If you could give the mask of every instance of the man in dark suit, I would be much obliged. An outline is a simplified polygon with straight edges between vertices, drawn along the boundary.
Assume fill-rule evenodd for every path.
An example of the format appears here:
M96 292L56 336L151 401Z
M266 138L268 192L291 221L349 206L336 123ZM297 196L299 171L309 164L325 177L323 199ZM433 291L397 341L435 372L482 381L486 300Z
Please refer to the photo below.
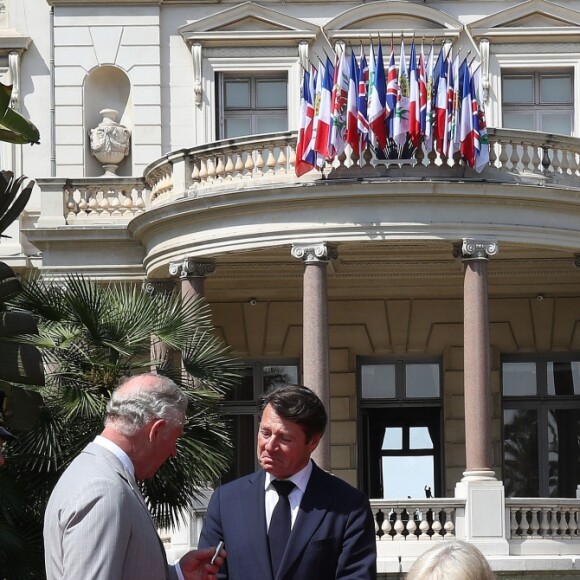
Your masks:
M374 521L368 500L365 495L342 480L320 469L310 458L326 429L327 415L323 404L312 391L303 386L287 385L270 390L262 399L262 411L257 444L257 452L261 470L217 488L211 498L199 544L201 548L216 545L220 538L224 540L228 556L217 578L234 580L376 580L376 542ZM280 532L281 512L286 512L288 530Z

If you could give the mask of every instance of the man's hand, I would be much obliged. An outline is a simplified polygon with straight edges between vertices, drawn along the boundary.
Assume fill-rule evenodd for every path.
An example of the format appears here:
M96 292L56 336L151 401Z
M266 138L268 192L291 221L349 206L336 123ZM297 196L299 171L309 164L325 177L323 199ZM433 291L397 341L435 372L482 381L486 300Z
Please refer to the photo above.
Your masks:
M221 550L220 554L217 556L213 565L210 562L216 548L207 548L205 549L193 550L184 555L179 561L179 565L186 580L216 580L218 571L223 563L226 556L225 550Z

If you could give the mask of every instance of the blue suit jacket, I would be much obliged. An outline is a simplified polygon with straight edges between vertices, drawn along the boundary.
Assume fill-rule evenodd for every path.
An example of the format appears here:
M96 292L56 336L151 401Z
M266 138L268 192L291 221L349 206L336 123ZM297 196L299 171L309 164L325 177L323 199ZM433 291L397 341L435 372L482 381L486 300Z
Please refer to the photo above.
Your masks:
M220 539L224 539L227 558L218 578L232 580L376 580L376 546L375 525L368 500L365 495L342 480L314 466L278 573L274 579L270 563L265 510L265 473L260 471L217 488L211 498L199 546L204 547L215 546Z

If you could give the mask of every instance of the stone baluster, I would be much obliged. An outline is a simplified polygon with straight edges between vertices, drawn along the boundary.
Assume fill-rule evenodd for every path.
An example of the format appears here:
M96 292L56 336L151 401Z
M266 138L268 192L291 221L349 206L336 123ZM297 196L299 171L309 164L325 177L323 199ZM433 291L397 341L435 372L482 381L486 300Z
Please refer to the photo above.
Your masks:
M522 147L521 163L522 163L524 172L525 171L530 170L530 166L531 158L529 154L529 150L530 146L526 143L522 143L521 147Z
M514 539L518 536L517 532L519 528L517 518L518 512L523 520L525 518L525 514L518 509L513 507L510 509L510 524L511 538Z
M216 167L215 158L212 156L208 156L207 161L207 180L208 184L209 184L215 181L216 177Z
M430 537L429 533L430 529L430 526L425 513L423 513L421 521L419 525L420 534L418 539L424 541L430 541Z
M571 536L569 532L569 526L568 521L570 517L570 514L565 507L561 507L559 511L560 511L560 519L558 529L559 534L559 538L565 540L570 540Z
M263 177L264 173L263 169L265 164L263 156L263 151L261 147L257 149L256 150L256 155L255 166L256 170L257 170L255 175L258 177Z
M208 160L207 156L204 156L200 158L200 172L199 176L200 180L200 185L203 185L202 186L207 184L209 172L208 171Z
M200 173L200 167L201 161L195 160L194 160L193 164L192 175L192 179L194 183L198 183L199 182L201 178Z
M409 519L406 527L408 534L406 537L408 542L409 541L416 541L417 539L417 524L412 514Z
M252 150L248 150L245 165L245 175L248 177L253 177L254 173L255 165L253 152Z
M562 166L560 156L560 150L554 149L552 149L552 162L551 162L554 174L560 174L562 171Z
M521 510L520 528L521 530L521 535L523 538L532 537L535 535L536 531L532 529L532 523L534 520L534 511L523 508Z
M576 508L571 508L569 514L569 525L568 523L570 538L576 539L578 535L578 516L579 510Z
M83 190L78 189L79 193L78 212L77 217L80 219L86 219L88 215L87 211L89 208L89 204L87 198L87 189L81 189Z
M507 150L508 144L504 142L500 142L499 144L500 150L499 161L500 165L500 169L505 170L507 166L507 163L509 159L507 152Z
M541 148L537 146L533 146L532 151L532 162L533 170L536 172L540 172L542 171L541 162L541 158L539 153Z
M295 170L296 160L296 150L295 143L291 143L290 145L289 143L290 152L288 161L289 163L289 171L292 172Z
M74 195L75 191L71 188L65 188L65 201L66 221L69 222L73 221L77 218L78 210L78 205L75 199Z
M218 157L218 159L215 171L216 180L219 182L223 182L225 175L225 171L224 156L225 155L221 154Z
M274 153L273 147L269 146L265 148L266 154L266 159L264 175L268 175L268 176L272 175L276 173L275 169L277 164L276 159Z
M540 523L538 520L538 511L541 511L537 508L531 508L530 510L532 513L532 518L530 521L529 532L530 530L530 538L536 540L541 537L539 533L540 527Z
M287 165L287 160L286 153L288 145L286 142L279 148L278 163L278 168L277 172L282 175L286 174L288 172Z
M432 540L439 540L444 538L441 533L442 525L440 519L440 513L436 510L433 514L433 518L432 529L433 533Z
M509 161L511 168L514 172L518 167L519 157L518 148L519 146L517 142L510 140L510 145L511 149Z
M236 153L235 170L235 175L236 177L243 176L244 170L243 151L237 151Z
M539 534L544 538L550 538L550 524L548 516L549 508L543 507L545 508L541 508L540 515L540 525Z
M498 159L497 154L498 143L496 142L490 142L489 145L489 158L490 164L492 167L496 167L496 163Z
M401 517L402 513L400 510L396 515L396 519L394 525L395 534L393 538L394 541L405 541L405 534L404 536L405 525Z
M455 537L454 532L455 527L450 517L445 523L444 527L444 531L445 539L447 540L452 539Z

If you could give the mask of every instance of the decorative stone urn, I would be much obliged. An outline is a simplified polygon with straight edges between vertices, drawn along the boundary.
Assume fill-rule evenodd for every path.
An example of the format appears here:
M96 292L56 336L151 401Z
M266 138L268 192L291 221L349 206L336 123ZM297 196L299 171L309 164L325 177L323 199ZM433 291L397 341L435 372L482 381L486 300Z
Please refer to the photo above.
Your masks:
M108 108L99 111L103 118L98 126L90 130L90 148L91 152L103 166L105 172L104 177L115 177L118 165L129 152L131 132L124 126L116 122L118 111Z

